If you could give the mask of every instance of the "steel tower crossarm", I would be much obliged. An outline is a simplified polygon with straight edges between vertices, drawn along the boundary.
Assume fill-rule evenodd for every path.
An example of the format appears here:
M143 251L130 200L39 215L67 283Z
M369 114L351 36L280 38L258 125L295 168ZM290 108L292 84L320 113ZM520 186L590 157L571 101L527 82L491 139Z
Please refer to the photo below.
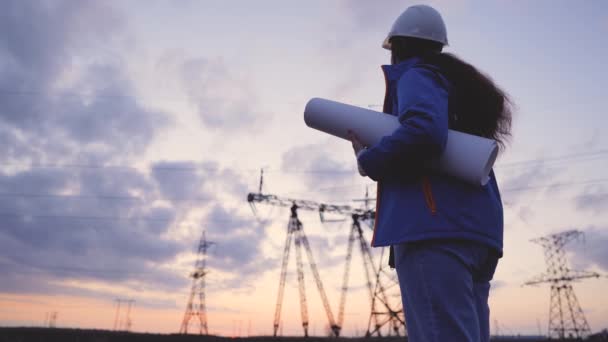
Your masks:
M545 283L558 282L574 282L582 279L591 278L599 278L601 275L595 272L585 271L579 271L569 270L567 274L556 277L549 274L542 274L524 283L524 285L537 285Z
M364 220L367 219L373 219L375 216L375 211L367 209L354 208L348 205L339 205L322 203L314 201L288 198L269 194L255 193L249 193L247 197L248 202L252 205L255 203L262 203L275 206L286 207L291 207L295 204L298 209L313 211L317 211L322 214L325 213L332 213L350 216L354 215L358 215L360 219Z

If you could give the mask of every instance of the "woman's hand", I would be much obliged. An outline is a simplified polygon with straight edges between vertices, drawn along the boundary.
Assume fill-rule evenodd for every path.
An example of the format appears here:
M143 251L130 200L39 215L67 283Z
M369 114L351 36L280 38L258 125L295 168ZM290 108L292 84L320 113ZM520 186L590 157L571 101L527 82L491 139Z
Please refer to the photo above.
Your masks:
M358 136L355 132L349 130L348 132L348 136L351 141L355 153L358 157L360 151L364 150L366 148L362 142L360 140Z
M361 176L367 176L367 175L361 166L358 162L358 158L361 152L365 150L366 146L361 142L357 134L352 131L349 130L348 133L349 138L351 141L355 154L357 161L358 170Z

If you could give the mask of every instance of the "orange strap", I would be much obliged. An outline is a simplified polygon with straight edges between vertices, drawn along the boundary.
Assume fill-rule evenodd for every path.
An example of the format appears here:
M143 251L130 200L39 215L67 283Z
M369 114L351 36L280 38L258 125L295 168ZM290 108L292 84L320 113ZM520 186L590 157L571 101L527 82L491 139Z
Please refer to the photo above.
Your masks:
M423 180L423 189L426 203L430 210L432 215L435 215L437 211L436 204L432 193L432 189L429 177L424 175Z

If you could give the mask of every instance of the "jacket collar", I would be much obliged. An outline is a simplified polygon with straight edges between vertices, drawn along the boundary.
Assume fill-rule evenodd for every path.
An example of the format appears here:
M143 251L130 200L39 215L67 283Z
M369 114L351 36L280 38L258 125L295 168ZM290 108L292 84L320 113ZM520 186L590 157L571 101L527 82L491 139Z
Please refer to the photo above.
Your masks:
M396 83L405 72L410 69L415 65L421 62L421 58L417 57L413 57L403 61L400 63L392 65L381 65L385 78L386 88L383 106L383 112L390 114L393 112L393 106L394 104Z
M397 64L391 65L382 65L381 67L384 73L385 78L387 82L394 81L398 80L404 72L410 69L415 65L421 62L421 57L412 57Z

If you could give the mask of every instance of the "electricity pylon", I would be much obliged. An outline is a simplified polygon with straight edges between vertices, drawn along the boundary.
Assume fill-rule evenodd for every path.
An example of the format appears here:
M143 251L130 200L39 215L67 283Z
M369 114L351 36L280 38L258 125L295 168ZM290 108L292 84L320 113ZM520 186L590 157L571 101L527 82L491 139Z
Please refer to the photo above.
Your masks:
M211 245L216 243L208 241L207 242L204 230L198 246L197 258L194 270L190 276L193 280L190 294L183 320L180 329L180 334L188 334L188 329L191 320L195 317L198 319L200 335L208 335L208 330L206 310L205 291L205 277L207 273L206 266L207 251ZM193 303L197 294L199 300L198 304Z
M132 325L132 321L130 315L132 305L136 302L132 299L115 299L117 306L114 324L114 331L129 331ZM122 318L121 316L121 304L127 304L126 312Z
M387 336L407 336L407 328L405 320L405 314L402 306L400 290L397 277L394 271L391 270L388 264L388 254L385 260L387 248L382 248L375 275L375 285L372 300L372 309L368 325L366 336L375 336L382 337L382 328L387 327ZM390 301L393 297L399 299L394 302Z
M275 337L277 333L280 323L280 319L283 296L286 278L287 267L291 246L291 241L294 240L296 252L296 260L300 299L300 305L304 335L308 338L308 328L309 324L306 297L302 256L301 250L303 245L307 255L309 264L324 306L332 332L335 336L339 336L340 328L335 321L315 262L313 256L308 240L304 232L302 224L298 217L297 212L298 206L294 203L291 207L291 213L287 231L287 235L284 250L280 278L274 321L273 325Z
M53 311L51 312L47 312L45 316L45 319L44 326L48 326L50 328L55 328L58 315L58 313L57 311Z
M369 317L367 330L364 336L369 337L373 336L382 337L383 328L386 328L386 336L407 336L407 331L404 312L400 299L395 303L389 299L389 296L400 298L400 291L397 278L395 272L391 270L385 257L386 248L381 248L381 252L377 267L374 264L370 248L364 237L359 221L364 221L373 229L375 218L375 211L369 211L369 215L365 215L361 216L356 214L352 215L351 237L353 233L358 237L369 293L370 291L371 309ZM353 200L355 201L364 202L365 209L369 209L369 205L372 201L369 196L368 188L366 187L365 199ZM346 269L348 269L351 247L348 247ZM374 275L374 285L372 289L372 283L369 278L370 273ZM345 271L345 280L347 276L347 271ZM343 289L343 296L347 290ZM397 293L394 293L396 288Z
M342 326L343 322L345 300L348 287L348 280L353 248L356 239L357 240L360 250L366 282L366 286L369 292L371 309L368 322L368 326L365 337L376 336L381 337L383 328L388 327L386 335L405 336L407 332L404 314L400 304L392 303L389 299L389 290L398 284L394 276L394 272L388 271L388 264L384 257L385 252L385 248L381 248L381 254L378 265L375 265L369 243L365 239L360 222L364 220L373 220L375 214L372 210L364 215L354 214L350 217L352 218L351 230L348 241L342 291L340 302L338 323ZM373 276L373 284L371 277Z
M582 231L571 230L538 238L531 241L543 246L548 271L525 283L525 285L534 285L545 283L551 283L551 291L548 332L549 338L585 338L590 332L590 328L574 292L572 283L578 280L588 278L598 278L599 274L592 272L572 270L568 267L564 247L568 242L582 235Z
M356 208L346 205L339 205L320 203L312 201L286 198L261 193L262 179L261 177L259 193L248 193L248 201L255 215L256 211L255 203L263 203L276 206L291 207L291 214L288 227L288 234L284 250L277 305L275 312L274 327L275 337L280 324L280 318L287 263L289 255L292 236L296 236L296 254L298 270L298 279L300 283L300 300L304 332L306 337L308 333L308 320L303 275L300 271L303 268L299 254L299 243L305 245L313 271L323 302L333 336L339 336L341 328L343 327L344 311L353 246L356 239L360 246L370 299L371 308L367 336L375 335L381 336L380 329L388 324L390 329L389 334L406 335L405 322L402 309L396 309L397 305L391 304L386 291L387 287L384 283L388 272L381 262L376 269L369 244L365 239L360 225L360 221L373 221L376 211L365 208ZM338 320L334 320L319 277L307 241L303 231L303 227L297 216L297 209L318 211L323 222L325 213L331 213L352 217L352 224L348 242L342 290L339 303ZM372 283L370 274L374 276L375 284Z

